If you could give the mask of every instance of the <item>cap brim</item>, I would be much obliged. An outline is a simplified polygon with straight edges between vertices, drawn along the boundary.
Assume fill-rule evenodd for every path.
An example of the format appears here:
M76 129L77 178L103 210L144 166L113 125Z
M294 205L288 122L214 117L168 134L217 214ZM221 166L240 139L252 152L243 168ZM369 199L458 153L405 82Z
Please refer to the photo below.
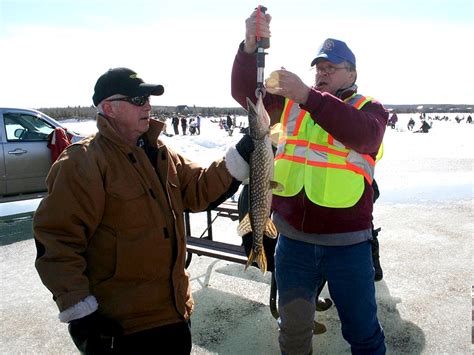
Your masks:
M342 63L345 59L342 58L334 55L325 53L320 53L311 63L311 67L318 63L319 60L321 59L330 61L331 63L338 64Z
M163 94L164 92L164 88L162 85L148 84L143 83L139 85L139 96L149 96L147 95L159 96Z

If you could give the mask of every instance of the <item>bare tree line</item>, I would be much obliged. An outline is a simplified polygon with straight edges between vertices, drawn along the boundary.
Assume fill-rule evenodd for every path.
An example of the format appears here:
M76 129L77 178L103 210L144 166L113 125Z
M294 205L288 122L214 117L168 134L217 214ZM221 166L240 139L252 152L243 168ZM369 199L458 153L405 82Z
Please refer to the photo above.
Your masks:
M229 114L238 116L241 115L246 115L246 111L242 108L238 107L229 108L211 107L193 107L185 105L181 105L179 106L152 106L152 116L161 117L170 117L178 113L188 115L200 115L208 117L220 117ZM48 115L49 116L59 120L74 118L80 120L84 120L93 119L97 112L96 108L93 106L84 107L78 106L72 107L39 108L38 110Z
M226 107L199 107L183 105L177 106L152 106L152 115L158 117L170 117L177 113L188 115L195 115L199 114L208 117L221 117L229 114L238 116L242 115L246 115L246 111L240 107L224 108ZM428 113L446 113L450 112L455 113L472 113L474 105L457 105L443 104L429 105L384 105L387 109L395 111L398 113L419 113L423 112ZM59 120L73 118L81 120L92 119L96 116L96 108L93 106L84 107L78 106L72 107L39 108L39 110L52 117Z

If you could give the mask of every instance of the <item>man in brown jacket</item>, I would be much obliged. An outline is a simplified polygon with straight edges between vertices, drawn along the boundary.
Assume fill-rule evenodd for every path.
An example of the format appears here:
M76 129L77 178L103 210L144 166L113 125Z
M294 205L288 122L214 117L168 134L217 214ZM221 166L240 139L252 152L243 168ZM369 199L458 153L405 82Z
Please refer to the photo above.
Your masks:
M52 293L60 311L60 320L69 324L69 332L78 349L84 353L160 353L189 354L191 350L190 316L194 306L185 264L186 245L183 216L185 210L202 211L218 204L236 191L241 182L230 174L227 166L233 158L248 160L251 148L246 135L232 150L236 152L214 162L207 168L203 168L168 148L157 138L163 126L161 122L150 119L149 95L162 95L165 89L160 85L145 84L131 69L115 68L108 71L99 78L95 86L93 101L98 110L97 121L98 133L68 147L53 165L47 179L48 195L41 203L34 217L34 231L37 250L36 268L43 282Z

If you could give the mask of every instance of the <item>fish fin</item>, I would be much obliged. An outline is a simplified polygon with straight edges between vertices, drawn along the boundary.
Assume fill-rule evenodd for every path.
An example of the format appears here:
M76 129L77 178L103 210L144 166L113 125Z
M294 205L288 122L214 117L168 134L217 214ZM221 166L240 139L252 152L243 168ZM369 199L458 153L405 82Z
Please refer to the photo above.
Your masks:
M237 231L238 235L242 237L243 236L251 232L252 232L252 227L251 227L249 214L247 213L242 221L240 221L239 226L238 224Z
M270 181L270 187L271 189L275 189L276 191L280 192L284 190L284 186L282 184L275 181Z
M268 237L274 239L278 236L278 232L273 222L270 218L268 218L266 223L265 234Z
M249 255L247 263L245 267L245 270L255 262L256 262L258 266L264 275L266 275L265 274L267 270L267 260L263 246L259 254L255 253L254 249L252 248Z

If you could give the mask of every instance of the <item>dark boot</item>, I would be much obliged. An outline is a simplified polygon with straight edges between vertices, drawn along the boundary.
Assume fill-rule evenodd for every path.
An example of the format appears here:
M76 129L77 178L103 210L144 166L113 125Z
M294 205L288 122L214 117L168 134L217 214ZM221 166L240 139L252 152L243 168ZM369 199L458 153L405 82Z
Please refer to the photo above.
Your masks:
M323 324L316 321L314 321L313 334L315 334L316 335L325 333L327 330L326 326Z
M320 286L317 291L316 300L316 311L320 312L325 311L331 307L333 303L331 299L319 297L320 294L326 283L326 280L323 280L322 284ZM317 334L324 334L327 330L325 325L321 323L314 321L313 334L317 335Z
M333 303L331 299L318 297L316 305L316 311L320 312L325 311L331 307Z
M372 255L373 263L375 271L374 280L375 282L380 281L383 279L383 271L380 264L379 247L379 243L377 237L378 233L381 229L379 228L375 230L373 230L373 238L371 242L372 246Z

